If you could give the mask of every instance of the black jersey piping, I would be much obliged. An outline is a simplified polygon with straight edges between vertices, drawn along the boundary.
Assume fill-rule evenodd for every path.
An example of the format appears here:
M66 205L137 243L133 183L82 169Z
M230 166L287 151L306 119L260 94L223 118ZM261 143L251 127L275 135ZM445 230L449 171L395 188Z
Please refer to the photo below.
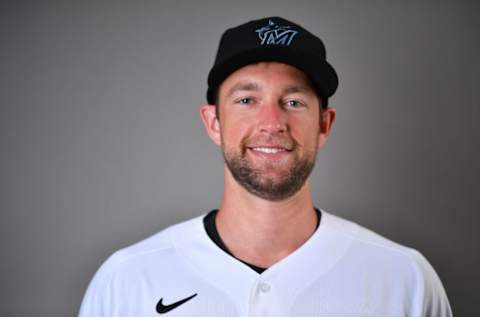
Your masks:
M204 226L208 236L218 247L231 256L235 258L248 266L255 271L260 274L268 268L259 267L244 261L235 257L232 253L226 246L220 236L216 227L215 219L218 212L218 210L214 209L207 214L203 219ZM317 230L320 224L321 218L321 212L316 207L315 209L317 216L317 225L315 230Z

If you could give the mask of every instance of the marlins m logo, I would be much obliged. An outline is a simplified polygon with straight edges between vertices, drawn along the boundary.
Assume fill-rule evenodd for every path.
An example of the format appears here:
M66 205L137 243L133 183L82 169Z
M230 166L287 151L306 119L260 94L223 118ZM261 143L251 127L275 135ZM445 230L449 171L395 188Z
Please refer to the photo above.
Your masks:
M261 41L261 45L284 45L289 46L293 38L298 32L294 30L289 26L281 26L277 25L271 20L269 20L269 25L258 29L256 31Z

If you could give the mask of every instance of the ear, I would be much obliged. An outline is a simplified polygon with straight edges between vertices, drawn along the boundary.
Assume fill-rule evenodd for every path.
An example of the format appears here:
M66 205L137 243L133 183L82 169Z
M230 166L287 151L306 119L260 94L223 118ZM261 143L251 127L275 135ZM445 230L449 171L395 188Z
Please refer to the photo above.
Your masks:
M212 141L216 144L220 146L221 144L220 123L216 115L216 105L204 104L200 108L200 116L204 125L208 135Z
M320 127L319 132L318 147L319 149L325 145L328 139L328 137L332 129L336 116L336 111L334 108L328 107L325 109L321 109L320 112Z

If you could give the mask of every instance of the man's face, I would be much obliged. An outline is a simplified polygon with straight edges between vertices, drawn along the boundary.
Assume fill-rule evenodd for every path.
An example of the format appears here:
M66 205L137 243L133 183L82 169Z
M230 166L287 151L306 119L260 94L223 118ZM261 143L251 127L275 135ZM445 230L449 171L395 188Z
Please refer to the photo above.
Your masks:
M227 166L233 178L249 192L266 200L277 201L285 199L296 193L305 183L314 165L317 151L320 145L319 138L320 132L320 102L304 73L289 65L273 62L264 62L244 67L231 74L222 84L219 89L220 136L223 155Z

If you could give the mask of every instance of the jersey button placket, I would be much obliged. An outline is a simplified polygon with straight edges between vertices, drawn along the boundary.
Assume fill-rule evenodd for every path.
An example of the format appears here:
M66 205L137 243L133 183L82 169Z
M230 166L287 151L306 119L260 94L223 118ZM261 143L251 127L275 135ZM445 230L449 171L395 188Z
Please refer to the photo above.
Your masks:
M260 291L264 293L268 293L270 291L271 287L268 283L264 282L261 282L259 285L259 287Z
M270 311L271 303L271 295L272 287L270 283L260 280L256 284L252 290L253 294L252 300L250 308L250 312L249 317L268 317L272 316L272 312Z

